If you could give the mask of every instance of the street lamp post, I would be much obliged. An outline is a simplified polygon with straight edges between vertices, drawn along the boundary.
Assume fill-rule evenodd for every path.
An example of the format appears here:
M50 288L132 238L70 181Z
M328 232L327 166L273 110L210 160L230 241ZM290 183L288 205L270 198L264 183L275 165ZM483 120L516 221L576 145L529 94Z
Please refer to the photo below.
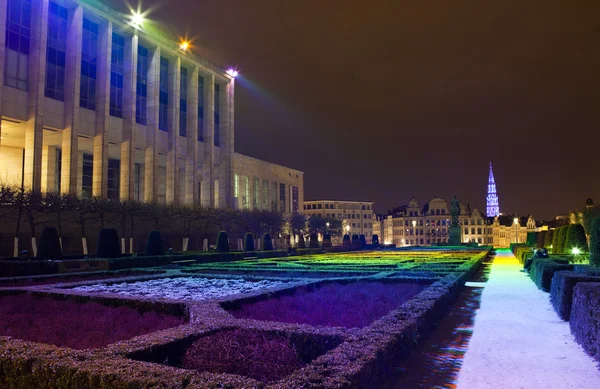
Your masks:
M517 244L519 243L518 232L519 223L518 225L518 219L516 216L513 221L515 225L516 237L516 242Z
M415 242L417 242L417 238L416 235L417 237L416 228L416 220L414 220L412 221L413 231Z

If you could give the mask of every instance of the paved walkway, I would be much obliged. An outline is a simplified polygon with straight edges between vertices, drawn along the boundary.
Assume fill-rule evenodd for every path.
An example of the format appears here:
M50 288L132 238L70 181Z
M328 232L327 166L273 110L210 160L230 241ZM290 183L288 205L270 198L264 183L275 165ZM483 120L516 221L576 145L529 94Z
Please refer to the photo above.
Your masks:
M570 332L568 322L561 321L549 303L549 294L538 290L534 283L523 273L519 271L522 266L509 250L499 250L492 266L490 277L483 291L480 309L477 312L472 336L459 374L457 385L458 389L496 388L509 389L539 389L600 388L600 373L594 360L588 356L576 342Z

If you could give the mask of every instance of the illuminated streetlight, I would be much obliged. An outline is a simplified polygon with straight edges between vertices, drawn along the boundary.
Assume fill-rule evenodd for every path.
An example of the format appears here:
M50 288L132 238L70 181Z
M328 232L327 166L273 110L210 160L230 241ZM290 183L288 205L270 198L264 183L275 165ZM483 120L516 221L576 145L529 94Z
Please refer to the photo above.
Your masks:
M350 224L346 225L346 231L349 232L350 230L350 225L348 225Z
M181 41L180 45L180 49L183 51L187 51L189 47L189 42L185 40L184 40L182 41Z
M144 21L144 15L139 10L137 11L132 10L132 15L130 16L131 20L131 25L132 25L137 28L140 28Z
M582 251L578 248L576 247L572 249L572 254L577 255L579 255L581 252Z
M239 72L236 70L232 68L229 68L226 72L228 75L234 78L238 76Z

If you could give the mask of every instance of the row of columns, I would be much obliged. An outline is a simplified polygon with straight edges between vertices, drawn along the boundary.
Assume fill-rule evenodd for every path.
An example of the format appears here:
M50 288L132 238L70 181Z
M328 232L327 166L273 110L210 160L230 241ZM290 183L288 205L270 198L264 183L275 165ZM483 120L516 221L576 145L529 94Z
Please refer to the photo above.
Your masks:
M179 203L181 198L186 204L199 204L202 197L204 205L225 207L231 206L233 195L233 115L234 81L224 77L220 79L222 91L220 101L215 102L214 86L217 79L214 74L160 46L149 47L152 43L143 44L150 52L148 75L146 141L144 147L144 186L141 198L146 202L156 202L158 195L158 166L160 63L161 54L169 59L169 90L168 127L166 151L166 203ZM47 187L49 179L42 186L42 150L44 127L44 97L49 0L32 1L31 28L31 44L29 58L28 89L28 117L25 127L24 186L41 191ZM67 52L65 76L64 127L61 132L61 193L78 194L79 135L81 62L84 7L74 2L68 17ZM95 124L93 143L93 175L92 192L94 196L106 197L108 182L108 144L112 34L116 27L110 19L99 24L98 41ZM136 89L139 34L131 27L121 26L129 32L124 34L125 44L122 129L123 137L120 146L120 200L133 200L136 145ZM180 139L180 69L183 64L188 69L187 99L187 140ZM198 74L204 77L204 119L203 142L198 141ZM215 161L214 130L214 104L221 104L220 161ZM0 102L2 95L4 69L5 33L0 35ZM6 27L6 0L0 0L0 28L4 31ZM185 195L180 195L180 162L183 166ZM219 204L215 204L215 180L219 181ZM198 193L198 181L202 181L202 193ZM196 161L201 154L204 160ZM45 173L52 170L46 166Z

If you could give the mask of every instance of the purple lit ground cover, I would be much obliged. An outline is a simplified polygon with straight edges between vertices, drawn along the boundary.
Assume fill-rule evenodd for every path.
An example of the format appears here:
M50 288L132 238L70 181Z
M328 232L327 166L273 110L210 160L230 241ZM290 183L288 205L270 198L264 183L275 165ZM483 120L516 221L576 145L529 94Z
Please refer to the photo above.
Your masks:
M332 282L314 287L299 287L291 294L284 294L264 300L239 304L228 309L233 316L240 318L291 323L297 323L313 325L336 326L349 328L366 326L413 297L429 286L424 283L361 281L345 283Z
M107 293L138 297L199 301L219 298L242 293L249 293L279 287L289 283L282 281L265 280L255 281L240 279L206 278L196 277L177 277L175 278L164 278L133 282L111 283L101 283L76 287L70 290L79 292L94 293Z
M0 283L0 287L22 287L42 285L50 285L60 283L69 283L83 281L90 281L120 278L138 276L147 275L151 275L151 273L141 271L139 272L129 272L125 274L112 274L94 275L62 277L52 277L36 279L37 278L24 278L16 280L13 282Z
M152 311L142 313L135 309L127 306L109 307L96 302L81 302L70 300L60 300L48 297L37 297L30 294L10 295L0 297L0 336L10 336L19 339L77 349L88 349L101 347L119 341L184 324L185 318Z

